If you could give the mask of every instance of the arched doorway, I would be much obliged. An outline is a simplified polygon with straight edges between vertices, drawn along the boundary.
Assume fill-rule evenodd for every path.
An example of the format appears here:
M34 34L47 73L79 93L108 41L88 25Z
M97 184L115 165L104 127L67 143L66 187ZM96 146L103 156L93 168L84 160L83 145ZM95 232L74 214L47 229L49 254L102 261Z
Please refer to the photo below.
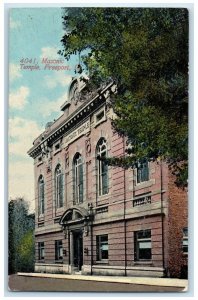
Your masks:
M76 271L81 271L83 265L84 255L83 246L83 242L84 236L88 235L89 227L90 215L87 209L74 207L65 211L60 220L59 223L62 227L66 237L68 240L69 264L71 268L71 273L78 272Z

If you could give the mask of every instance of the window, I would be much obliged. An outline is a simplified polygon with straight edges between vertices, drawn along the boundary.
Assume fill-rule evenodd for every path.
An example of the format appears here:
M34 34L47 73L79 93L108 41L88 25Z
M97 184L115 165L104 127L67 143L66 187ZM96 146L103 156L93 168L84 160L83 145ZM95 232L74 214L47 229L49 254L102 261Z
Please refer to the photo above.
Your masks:
M39 177L38 184L38 211L39 215L44 214L44 179L42 175Z
M59 143L55 145L55 151L58 151L60 148L60 144Z
M183 245L182 249L183 247L183 253L188 253L188 228L186 227L184 228L183 229L183 240L182 247Z
M58 260L63 259L63 251L62 240L56 240L55 243L55 260Z
M148 161L140 163L138 163L137 170L137 183L142 183L140 182L148 181L149 179L149 170Z
M61 150L61 144L59 140L55 145L54 143L54 154L55 154Z
M39 165L43 163L43 160L42 155L40 155L37 160L37 165Z
M55 173L55 195L56 207L58 208L63 207L63 175L61 170L61 166L59 164L56 168Z
M44 258L45 254L44 247L44 242L39 242L38 245L38 256L39 260L45 259Z
M104 117L104 110L102 111L96 115L96 121L97 123L101 121Z
M82 203L83 201L83 165L82 156L78 153L77 153L74 159L74 203Z
M96 243L97 259L98 261L107 260L108 258L108 235L99 235L101 236L96 236Z
M135 250L134 257L135 261L144 260L151 260L152 255L151 242L151 230L140 230L142 231L135 232L134 240L135 238L134 245L135 245L134 250Z
M107 163L103 160L107 157L107 148L106 141L105 139L101 139L98 144L97 147L97 169L98 187L98 193L100 196L103 195L108 194L108 167Z
M96 126L102 122L106 120L105 109L104 107L98 111L95 115L95 126Z

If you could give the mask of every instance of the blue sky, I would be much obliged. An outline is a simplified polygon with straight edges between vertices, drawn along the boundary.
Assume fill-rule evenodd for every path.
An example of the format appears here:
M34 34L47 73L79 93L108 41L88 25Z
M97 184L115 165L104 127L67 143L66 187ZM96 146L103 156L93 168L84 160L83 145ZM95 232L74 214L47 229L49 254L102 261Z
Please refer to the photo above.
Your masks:
M22 195L31 205L32 210L34 206L34 188L33 165L33 159L28 157L27 152L36 136L43 131L46 123L57 118L61 114L60 107L66 99L68 87L72 76L74 76L74 67L78 62L78 56L73 56L70 61L65 61L61 64L55 64L59 66L68 66L71 70L44 70L44 66L42 63L42 58L57 59L64 59L56 53L63 48L60 41L63 35L62 20L62 11L60 7L48 8L18 8L10 10L9 50L9 198L14 198ZM33 65L34 58L38 63L40 70L35 70L25 69L21 68L21 59L32 59L32 63L25 63L26 66Z

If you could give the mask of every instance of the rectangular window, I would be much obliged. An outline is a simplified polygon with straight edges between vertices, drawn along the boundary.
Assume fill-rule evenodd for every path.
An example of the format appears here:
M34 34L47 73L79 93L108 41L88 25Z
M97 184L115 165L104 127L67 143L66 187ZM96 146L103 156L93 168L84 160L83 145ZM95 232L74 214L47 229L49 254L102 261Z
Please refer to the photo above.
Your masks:
M100 122L104 117L104 110L102 111L96 115L96 123Z
M37 160L37 165L39 165L43 163L43 159L42 155L40 155Z
M135 261L144 260L151 260L152 256L151 236L151 230L143 230L135 232L134 239L134 257Z
M54 146L54 154L55 154L61 150L61 142L59 141L55 143Z
M60 148L60 144L59 143L55 145L55 151L58 151Z
M44 242L39 242L38 245L38 256L39 260L41 260L45 258L45 255Z
M56 240L55 243L55 260L59 260L63 259L63 251L62 240Z
M95 121L94 119L95 126L96 126L102 122L106 120L105 110L104 106L102 109L98 111L95 115Z
M138 167L137 168L137 183L139 183L144 182L149 180L149 168L148 161L147 161L143 163L140 163Z
M98 261L107 260L108 258L108 235L98 235L100 236L96 236L96 243L97 259Z
M188 253L188 228L186 227L184 228L183 229L183 242L182 243L183 253Z

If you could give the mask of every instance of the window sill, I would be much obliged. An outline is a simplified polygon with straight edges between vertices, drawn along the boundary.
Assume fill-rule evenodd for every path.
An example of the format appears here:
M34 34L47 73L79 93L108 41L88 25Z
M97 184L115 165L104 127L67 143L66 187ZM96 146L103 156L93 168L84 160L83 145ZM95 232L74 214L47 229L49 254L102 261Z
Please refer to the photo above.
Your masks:
M94 123L94 128L95 128L104 122L108 121L107 120L107 118L103 118L105 119L101 119L100 121Z
M45 263L45 259L38 259L38 263Z
M59 149L55 151L54 151L53 155L55 155L63 150L61 148Z
M105 200L109 198L110 194L111 193L109 193L102 195L98 195L98 200L100 201L101 200Z
M155 179L150 179L150 180L138 183L137 182L134 189L136 190L134 191L141 189L152 186L154 183L155 185Z
M63 212L61 211L65 208L63 206L61 207L56 207L56 212L58 213L59 212ZM58 217L57 215L55 218Z
M153 262L150 260L141 260L137 261L134 261L134 265L153 265Z
M39 221L44 219L44 214L39 214L38 217Z
M96 264L109 264L109 261L107 260L99 260L101 261L96 261Z
M60 260L55 260L55 264L63 264L63 259L58 259Z
M82 205L84 201L78 202L74 200L73 203L74 206L77 206Z

